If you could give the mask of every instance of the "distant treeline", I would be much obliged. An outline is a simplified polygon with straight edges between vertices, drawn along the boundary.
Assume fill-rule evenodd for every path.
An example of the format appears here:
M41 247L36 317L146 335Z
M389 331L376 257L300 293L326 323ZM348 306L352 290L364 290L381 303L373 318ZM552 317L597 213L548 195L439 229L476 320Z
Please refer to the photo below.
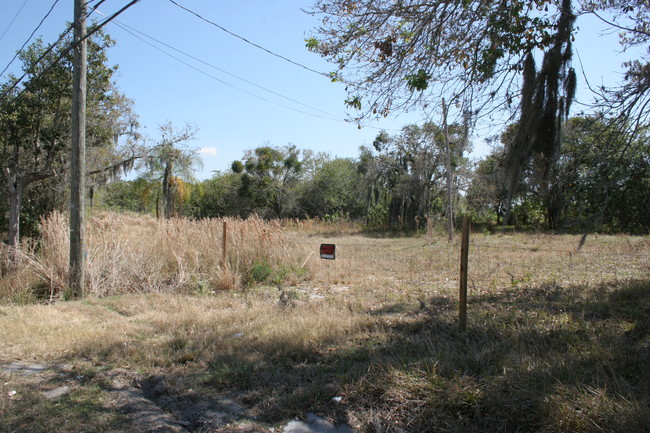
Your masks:
M276 147L268 145L246 152L241 160L233 162L230 170L215 173L212 178L192 184L175 177L174 215L196 218L259 215L265 218L318 218L324 220L354 220L373 230L415 230L442 223L446 217L446 151L441 129L431 123L421 126L410 125L394 136L381 132L371 148L361 147L358 158L337 158L290 146ZM520 227L572 231L595 231L646 234L650 232L650 159L647 135L639 135L634 142L619 143L602 120L591 118L572 118L567 125L561 152L558 156L548 183L542 184L536 176L535 159L528 161L517 187L508 224ZM475 223L487 226L499 226L503 221L507 197L503 166L504 145L496 145L491 153L480 161L472 162L466 157L467 143L452 143L449 149L454 216L471 215ZM98 206L161 215L161 181L144 176L134 180L109 183L99 195ZM510 129L500 138L506 143Z

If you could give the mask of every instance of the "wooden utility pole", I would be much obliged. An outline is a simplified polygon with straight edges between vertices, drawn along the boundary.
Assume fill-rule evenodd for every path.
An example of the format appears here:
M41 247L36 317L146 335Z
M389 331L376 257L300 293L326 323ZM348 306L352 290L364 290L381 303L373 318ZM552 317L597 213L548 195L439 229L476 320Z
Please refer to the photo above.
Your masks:
M448 242L453 242L453 207L452 184L451 161L451 154L449 134L447 121L448 109L444 98L442 99L443 121L443 130L445 142L446 164L446 176L447 204L447 220Z
M87 51L85 38L86 34L86 13L85 0L74 0L74 52L72 110L71 174L70 221L70 243L69 282L72 296L78 299L83 298L85 282L84 267L84 207L85 185L85 140L86 118L86 99Z

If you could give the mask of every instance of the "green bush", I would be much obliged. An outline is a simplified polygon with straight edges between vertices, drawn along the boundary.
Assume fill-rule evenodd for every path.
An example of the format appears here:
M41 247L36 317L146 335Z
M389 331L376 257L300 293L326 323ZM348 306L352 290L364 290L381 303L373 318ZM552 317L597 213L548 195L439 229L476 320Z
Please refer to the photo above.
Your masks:
M251 282L257 283L261 283L265 281L270 277L273 272L271 265L266 261L257 261L252 265L250 272L250 278Z

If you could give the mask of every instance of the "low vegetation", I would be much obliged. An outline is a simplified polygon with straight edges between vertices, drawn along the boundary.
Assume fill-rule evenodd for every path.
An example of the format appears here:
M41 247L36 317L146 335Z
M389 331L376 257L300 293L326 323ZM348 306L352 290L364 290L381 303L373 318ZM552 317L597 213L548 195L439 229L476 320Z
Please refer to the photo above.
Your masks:
M1 431L46 431L128 430L129 421L111 402L110 372L121 372L142 389L152 380L184 400L227 397L247 408L247 422L262 429L313 412L369 432L499 431L546 432L639 432L650 426L650 382L645 371L650 361L650 285L647 237L594 236L581 243L579 236L516 234L473 234L470 250L470 301L468 330L458 331L456 306L458 245L435 233L412 237L386 238L346 234L335 237L333 225L319 230L305 223L228 220L227 278L222 275L221 220L195 222L106 214L94 218L88 238L90 294L82 301L49 303L64 295L65 241L63 216L55 214L43 223L43 238L24 259L24 267L1 280L5 306L0 307L0 365L26 359L39 364L67 366L69 374L48 381L45 388L65 383L69 392L57 400L47 399L34 384L4 368L0 370ZM324 240L338 244L336 261L319 260L315 251Z
M158 293L206 294L225 289L239 289L252 283L297 278L304 272L300 270L301 250L293 245L290 239L277 222L264 221L259 218L190 221L185 219L157 220L153 217L107 213L90 218L86 235L87 292L92 295L102 296L149 292ZM20 253L21 266L0 283L0 297L20 302L32 302L38 299L52 301L66 296L69 242L67 218L62 214L55 212L41 222L42 235L38 242L25 245ZM226 227L226 253L223 252L224 223Z

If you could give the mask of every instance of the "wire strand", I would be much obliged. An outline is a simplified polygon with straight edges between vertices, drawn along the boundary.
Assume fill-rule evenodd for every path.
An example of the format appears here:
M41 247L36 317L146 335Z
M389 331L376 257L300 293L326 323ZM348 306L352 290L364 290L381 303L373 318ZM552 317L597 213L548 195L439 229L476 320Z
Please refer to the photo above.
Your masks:
M30 41L36 32L37 32L44 22L49 16L60 0L55 0L53 4L49 10L46 14L41 20L37 27L33 30L28 39L26 40L7 65L0 73L0 77L2 76L16 59L25 47Z
M48 65L36 76L32 82L36 81L40 78L60 61L66 55L75 48L82 42L90 37L122 13L142 0L132 0L127 4L109 17L93 28L81 39L72 43L64 50L60 54L55 60ZM66 31L60 36L56 43L52 44L43 55L42 54L23 75L1 95L0 100L6 98L12 90L16 88L18 85L57 44L68 34L73 27L71 24ZM1 109L5 109L10 106L24 94L30 88L28 83L17 95L8 102L2 105Z
M171 3L211 25L214 26L228 34L241 40L248 44L290 63L309 71L325 77L328 79L332 77L328 74L314 69L304 65L272 51L241 36L206 18L186 7L178 3L174 0L169 0Z
M0 41L2 40L17 18L29 0L25 0L22 5L4 31L0 37Z
M194 70L214 80L234 89L266 102L300 113L320 118L327 120L345 122L345 120L333 117L327 117L297 109L271 100L236 86L221 79L185 61L155 45L145 40L129 30L120 23L114 22L114 24L120 27L126 32L139 39L153 48ZM278 93L265 89L266 90L275 94L283 97L301 105L303 105L311 109L318 110L300 102L284 96ZM192 58L193 57L181 51L178 51ZM200 60L197 60L209 66L214 67ZM333 116L330 114L325 112L329 116ZM217 69L223 72L223 71L215 67Z
M15 81L3 94L0 99L6 97L11 91L17 87L20 83L29 73L33 72L34 68L62 41L68 34L73 28L73 26L69 25L65 32L60 35L57 41L50 45L28 69L24 72L22 76ZM51 64L42 71L37 77L38 79L43 75L45 71L49 70L54 64ZM57 63L65 54L63 54L52 63ZM24 93L25 89L19 93L21 94ZM2 108L4 108L11 104L7 104ZM66 53L70 51L68 50ZM13 103L13 99L11 102Z
M139 37L133 33L137 33L187 57L234 78L255 87L312 110L317 111L333 118L332 120L338 120L340 119L335 119L337 116L315 107L309 105L297 100L277 92L240 77L214 65L205 61L186 52L170 45L139 30L118 21L114 21L112 24L117 25L135 37ZM159 49L141 38L137 38L157 49ZM164 54L169 54L163 51L162 51Z
M120 21L114 20L111 24L119 27L124 31L130 34L156 50L166 55L192 69L212 79L236 90L263 101L283 108L303 114L322 119L344 123L351 123L344 119L315 107L309 105L262 86L231 73L175 47L130 26ZM327 115L324 116L297 109L263 97L227 82L179 58L146 40L143 37L147 38L155 42L207 66L248 84L292 102ZM366 125L367 128L372 129L388 131L397 131L389 129ZM103 16L101 11L96 12Z

